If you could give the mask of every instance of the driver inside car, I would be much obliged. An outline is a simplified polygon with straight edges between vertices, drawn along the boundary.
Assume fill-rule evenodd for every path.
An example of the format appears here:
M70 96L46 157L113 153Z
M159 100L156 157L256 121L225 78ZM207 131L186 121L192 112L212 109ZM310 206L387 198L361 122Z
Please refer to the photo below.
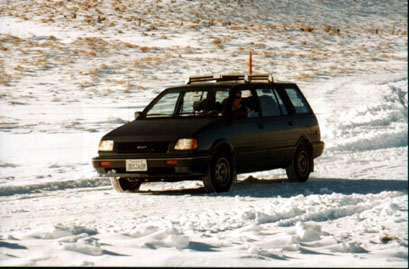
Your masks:
M253 97L251 96L244 98L242 96L242 92L239 90L234 93L233 99L230 108L227 112L231 117L237 119L251 117L256 117L259 115L256 111ZM227 99L223 101L223 104L227 102Z
M245 107L243 103L242 105L242 93L241 91L237 91L234 96L234 98L232 102L231 109L233 118L247 118L247 110L246 105Z

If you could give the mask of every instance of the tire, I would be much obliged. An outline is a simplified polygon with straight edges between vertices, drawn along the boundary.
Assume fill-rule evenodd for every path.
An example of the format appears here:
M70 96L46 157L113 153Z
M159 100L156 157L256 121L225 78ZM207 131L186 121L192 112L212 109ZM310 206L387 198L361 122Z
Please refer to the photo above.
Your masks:
M127 178L113 177L110 178L111 184L116 191L122 193L128 191L138 191L141 184L141 181L131 180Z
M224 152L218 152L214 154L210 162L208 170L206 174L203 178L203 182L206 190L209 192L216 192L218 193L223 192L227 192L230 188L235 178L235 174L234 169L232 163L232 159L230 155Z
M310 172L311 172L312 164L312 157L309 148L304 144L305 145L300 145L297 149L293 159L290 165L286 168L286 172L288 179L292 182L305 182L308 180Z

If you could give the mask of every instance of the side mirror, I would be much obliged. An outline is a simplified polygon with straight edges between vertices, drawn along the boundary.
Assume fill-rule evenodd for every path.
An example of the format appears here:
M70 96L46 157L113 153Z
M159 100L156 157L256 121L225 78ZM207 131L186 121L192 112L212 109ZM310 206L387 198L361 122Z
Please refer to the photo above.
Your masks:
M138 111L137 111L135 112L134 113L134 118L137 119L141 116L142 112Z

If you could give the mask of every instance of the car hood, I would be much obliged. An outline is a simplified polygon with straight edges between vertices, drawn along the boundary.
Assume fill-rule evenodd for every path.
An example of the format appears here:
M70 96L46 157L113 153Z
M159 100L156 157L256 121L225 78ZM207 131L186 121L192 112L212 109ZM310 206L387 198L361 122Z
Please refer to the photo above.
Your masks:
M181 138L185 138L194 137L195 134L203 128L217 121L219 119L212 119L208 118L198 119L169 118L167 119L139 119L121 126L105 135L103 139L112 139L116 141L172 141Z

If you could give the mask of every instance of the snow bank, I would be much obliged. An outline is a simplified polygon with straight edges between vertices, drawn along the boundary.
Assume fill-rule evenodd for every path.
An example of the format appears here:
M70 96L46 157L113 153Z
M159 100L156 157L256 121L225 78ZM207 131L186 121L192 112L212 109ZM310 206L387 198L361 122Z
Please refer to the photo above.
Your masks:
M330 87L327 83L319 87L325 87L330 92L337 92L342 100L351 104L346 108L345 105L329 108L331 111L326 111L326 107L323 108L325 112L319 116L322 120L321 124L324 141L329 141L326 144L326 150L360 151L364 151L398 147L407 147L408 143L408 129L407 125L408 121L408 81L406 75L397 75L391 76L387 75L369 76L363 82L362 77L349 79L347 83L344 79L332 82Z

